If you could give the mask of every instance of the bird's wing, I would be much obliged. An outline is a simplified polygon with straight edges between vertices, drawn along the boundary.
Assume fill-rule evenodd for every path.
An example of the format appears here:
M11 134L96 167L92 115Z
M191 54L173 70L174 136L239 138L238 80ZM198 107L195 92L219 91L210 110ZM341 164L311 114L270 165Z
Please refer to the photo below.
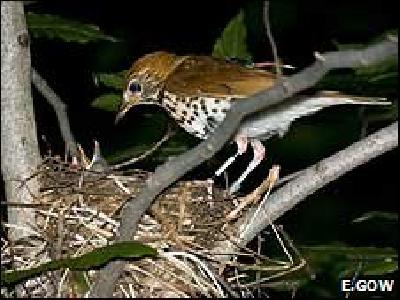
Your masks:
M321 91L315 95L297 95L288 99L284 102L278 105L256 113L250 116L244 120L238 130L238 134L262 140L266 140L277 134L282 137L288 131L290 126L296 119L311 115L327 107L338 105L363 105L386 106L393 104L385 98L348 95L335 91Z
M233 63L204 56L187 56L170 75L167 79L165 85L165 89L172 93L184 96L200 96L240 98L247 97L260 91L272 87L276 80L276 76L272 73L266 71L248 68Z

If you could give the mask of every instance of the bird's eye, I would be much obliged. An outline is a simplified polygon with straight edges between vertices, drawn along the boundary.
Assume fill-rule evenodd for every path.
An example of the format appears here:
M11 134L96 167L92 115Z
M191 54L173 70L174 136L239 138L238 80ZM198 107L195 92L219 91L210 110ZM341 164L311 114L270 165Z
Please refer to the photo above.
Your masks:
M140 84L136 82L133 82L129 84L129 91L133 93L140 92L141 92L142 88Z

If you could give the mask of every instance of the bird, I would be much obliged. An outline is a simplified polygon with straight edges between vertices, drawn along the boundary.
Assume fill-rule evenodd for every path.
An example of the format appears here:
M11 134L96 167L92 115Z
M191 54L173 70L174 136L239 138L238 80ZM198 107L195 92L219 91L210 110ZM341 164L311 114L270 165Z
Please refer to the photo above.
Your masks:
M247 67L231 61L204 55L179 55L164 51L157 51L143 56L134 62L127 74L127 78L123 90L123 98L114 122L118 123L130 109L138 105L157 105L162 107L186 132L204 140L221 124L232 105L238 101L246 101L247 97L272 87L277 83L278 78L276 74L265 70ZM237 150L214 174L219 177L239 156L246 152L249 144L253 149L253 158L243 173L230 187L230 194L238 191L242 182L260 163L265 157L265 148L260 140L265 140L276 134L284 135L293 120L302 116L313 113L327 106L341 104L384 104L383 98L354 97L335 92L326 91L314 96L300 97L276 108L257 114L252 118L247 118L239 128L233 140L237 145Z
M80 144L77 144L78 152L81 159L81 164L83 168L93 174L98 174L103 175L109 171L110 171L110 167L108 163L104 157L102 155L100 149L100 143L96 140L94 140L94 145L92 158L89 162L89 159Z

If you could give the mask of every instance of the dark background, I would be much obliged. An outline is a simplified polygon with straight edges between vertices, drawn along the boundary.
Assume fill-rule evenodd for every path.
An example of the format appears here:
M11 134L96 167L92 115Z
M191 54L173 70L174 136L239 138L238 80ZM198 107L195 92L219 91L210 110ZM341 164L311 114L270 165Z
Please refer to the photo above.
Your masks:
M157 50L165 50L181 54L211 54L214 43L226 25L242 8L245 12L248 35L248 45L255 61L273 60L262 22L262 1L230 1L106 1L102 2L86 1L60 1L36 2L26 7L27 11L54 14L86 23L98 25L103 32L120 40L115 43L103 41L83 45L41 38L32 39L31 48L33 65L68 105L72 129L78 141L87 149L91 149L94 137L99 140L106 158L113 159L113 154L122 148L148 145L157 141L165 129L166 114L156 108L140 108L132 111L122 123L114 126L115 114L92 108L90 102L105 91L94 84L93 75L98 72L116 72L129 68L133 61L142 55ZM395 211L397 195L395 170L398 162L397 150L381 156L347 174L311 196L279 220L296 244L316 244L343 243L355 246L397 247L398 235L393 224L374 224L367 227L352 225L350 221L368 211ZM280 56L284 62L296 66L298 70L313 62L313 51L323 52L337 49L334 43L365 44L386 31L397 27L397 10L393 1L282 1L272 1L270 8L272 30L275 38ZM328 109L304 120L296 121L285 139L274 138L266 143L268 158L256 171L244 187L245 191L257 185L267 173L272 163L281 165L282 175L301 169L349 145L361 137L361 129L372 108L365 111L352 107L338 107ZM35 111L40 135L45 135L54 152L63 153L64 149L53 110L38 94L34 91ZM234 148L228 145L212 160L200 166L184 178L203 178L211 175ZM170 145L172 156L196 144L198 140L181 131ZM397 102L397 88L393 85L383 93L378 89L370 91L366 88L343 86L347 92L388 97ZM165 158L158 152L135 167L151 170ZM387 125L391 122L383 120L368 123L367 134ZM242 170L251 158L248 154L234 169ZM231 170L230 174L233 178L239 174ZM47 148L41 143L42 152Z

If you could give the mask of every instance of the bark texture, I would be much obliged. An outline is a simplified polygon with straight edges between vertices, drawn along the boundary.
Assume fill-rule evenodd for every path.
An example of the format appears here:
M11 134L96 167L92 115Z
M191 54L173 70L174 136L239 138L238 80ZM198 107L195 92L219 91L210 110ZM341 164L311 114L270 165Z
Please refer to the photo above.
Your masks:
M5 187L7 201L21 203L31 203L34 195L38 194L38 183L35 178L25 184L21 184L21 180L28 178L35 170L40 161L36 127L34 115L30 78L31 64L29 39L22 1L1 1L1 8L1 169ZM35 223L33 210L29 208L15 207L8 207L8 223L23 227L30 226ZM13 240L28 236L28 231L15 228L11 228L9 238Z

